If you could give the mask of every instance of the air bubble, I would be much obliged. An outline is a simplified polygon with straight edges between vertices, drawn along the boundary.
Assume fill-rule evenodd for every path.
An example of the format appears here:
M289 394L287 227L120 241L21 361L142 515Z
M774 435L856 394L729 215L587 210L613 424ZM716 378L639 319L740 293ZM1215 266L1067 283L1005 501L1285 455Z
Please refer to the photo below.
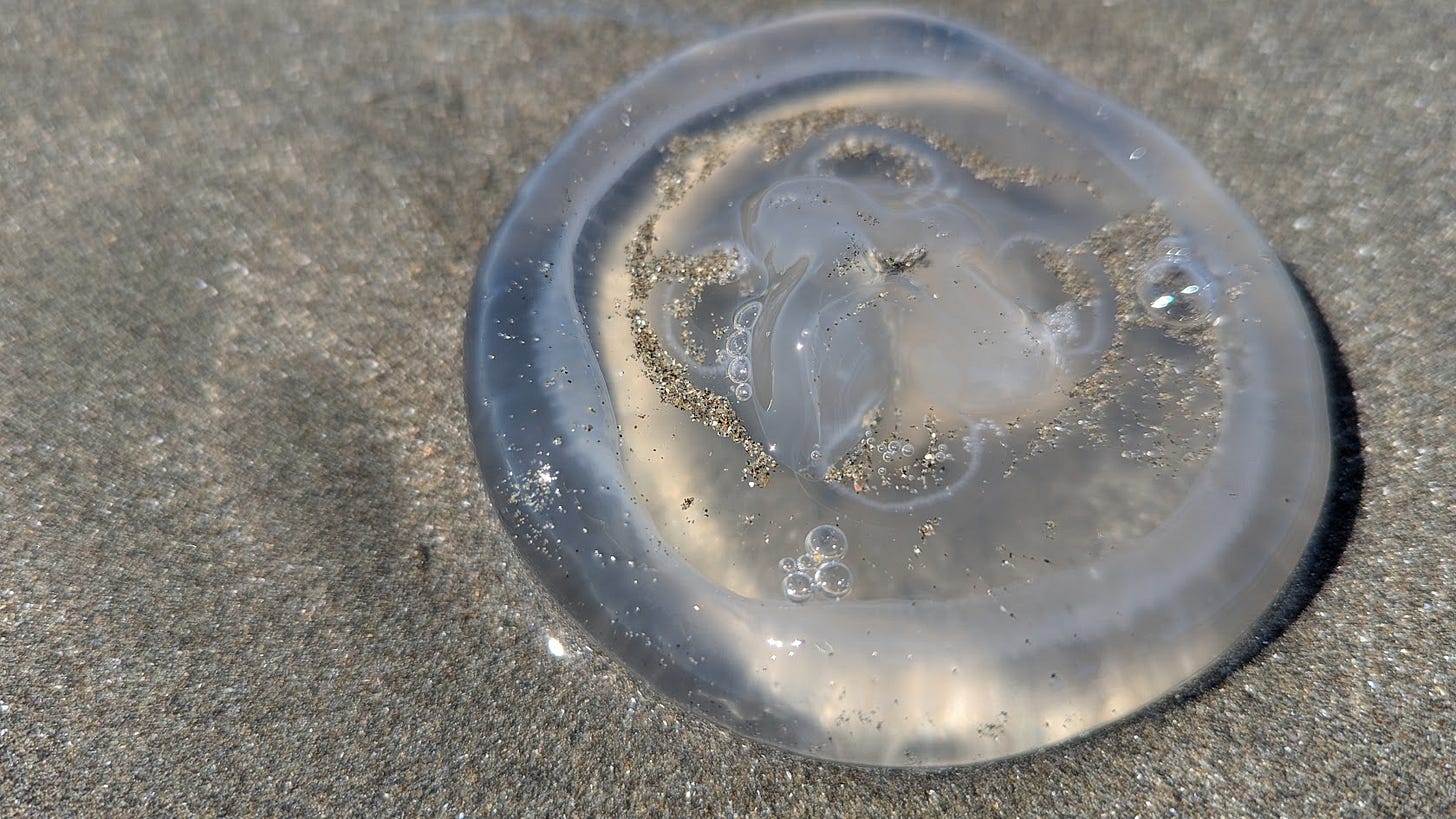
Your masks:
M787 557L780 560L780 569L786 573L792 573L797 571L797 561L793 558Z
M1215 286L1210 276L1193 259L1182 256L1169 256L1158 262L1144 272L1138 283L1137 296L1150 318L1166 326L1186 328L1199 326L1211 318L1215 304Z
M840 558L846 553L848 545L848 539L846 535L839 527L829 524L821 524L810 530L804 541L805 547L809 554L828 559Z
M728 336L725 342L725 351L731 356L743 356L747 354L750 344L750 337L747 331L740 329L733 332Z
M732 392L734 399L741 402L745 402L751 399L753 395L753 389L749 384L740 382L733 385Z
M814 584L823 594L836 599L844 597L851 591L853 580L852 573L847 565L838 561L833 560L826 562L817 569L814 576Z
M816 583L815 579L805 572L797 571L785 576L782 582L782 586L785 597L789 600L795 602L804 602L810 599L813 595Z
M734 316L733 323L736 328L745 331L751 329L757 321L762 311L762 304L756 301L752 301L742 306Z
M740 356L736 356L729 359L726 368L727 375L730 380L736 383L742 383L748 381L750 374L750 366L746 357Z

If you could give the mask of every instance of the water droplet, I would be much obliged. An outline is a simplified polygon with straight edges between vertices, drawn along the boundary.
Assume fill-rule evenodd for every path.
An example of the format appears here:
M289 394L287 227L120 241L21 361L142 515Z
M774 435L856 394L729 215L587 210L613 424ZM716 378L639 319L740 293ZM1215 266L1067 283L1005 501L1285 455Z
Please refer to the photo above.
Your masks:
M1147 149L1141 146L1134 149L1129 156L1129 160L1135 161L1142 159L1145 155L1146 157Z

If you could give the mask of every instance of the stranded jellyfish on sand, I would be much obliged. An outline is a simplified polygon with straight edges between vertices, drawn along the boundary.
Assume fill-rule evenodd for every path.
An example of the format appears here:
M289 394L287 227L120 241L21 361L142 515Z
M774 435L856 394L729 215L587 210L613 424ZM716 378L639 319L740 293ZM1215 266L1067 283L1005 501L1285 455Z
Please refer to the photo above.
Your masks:
M484 256L471 307L466 347L469 414L486 483L521 552L553 595L599 643L663 693L747 736L807 755L857 764L940 767L1015 755L1088 732L1165 696L1217 661L1259 624L1301 560L1320 514L1329 473L1330 433L1320 355L1295 287L1255 229L1186 152L1148 121L972 31L910 13L852 11L817 14L757 28L688 50L631 81L588 114L525 185Z

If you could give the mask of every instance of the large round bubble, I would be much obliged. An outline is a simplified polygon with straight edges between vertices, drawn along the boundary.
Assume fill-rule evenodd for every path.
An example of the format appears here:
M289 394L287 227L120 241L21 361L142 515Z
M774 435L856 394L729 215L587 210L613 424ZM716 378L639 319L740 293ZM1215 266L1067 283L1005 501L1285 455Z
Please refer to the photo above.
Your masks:
M620 89L587 115L525 186L482 261L466 339L468 410L485 479L523 557L592 637L659 690L742 734L801 753L856 764L941 767L1009 756L1075 737L1145 707L1210 667L1259 624L1302 558L1324 502L1331 444L1320 355L1294 285L1258 233L1185 151L1147 121L968 29L896 11L822 12L748 31L686 51Z

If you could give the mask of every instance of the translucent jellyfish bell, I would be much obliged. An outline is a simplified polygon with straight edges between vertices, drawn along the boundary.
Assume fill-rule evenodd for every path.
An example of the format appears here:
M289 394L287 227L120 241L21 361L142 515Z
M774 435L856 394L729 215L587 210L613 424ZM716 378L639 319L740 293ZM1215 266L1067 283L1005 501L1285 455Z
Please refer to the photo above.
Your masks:
M483 258L466 329L466 383L472 429L485 481L526 562L591 637L658 690L741 734L806 755L869 766L949 766L1010 756L1076 737L1155 702L1214 664L1261 622L1303 556L1325 500L1331 445L1321 358L1295 287L1257 231L1185 151L1148 121L973 31L910 13L859 10L816 14L758 28L683 52L617 91L578 124L524 187Z

